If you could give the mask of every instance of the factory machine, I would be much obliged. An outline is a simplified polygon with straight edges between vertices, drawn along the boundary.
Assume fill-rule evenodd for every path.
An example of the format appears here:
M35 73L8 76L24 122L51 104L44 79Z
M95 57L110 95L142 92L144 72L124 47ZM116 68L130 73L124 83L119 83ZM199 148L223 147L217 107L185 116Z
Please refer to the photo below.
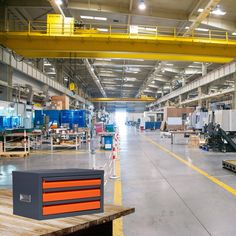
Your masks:
M91 124L91 120L92 116L90 111L86 110L36 110L35 113L35 126L39 128L43 128L43 127L47 129L52 128L58 128L61 126L69 129L80 128L90 128Z
M203 130L206 123L207 125L208 121L208 111L206 109L199 107L197 107L195 111L192 113L191 114L189 118L189 128L196 130Z
M209 124L205 126L206 143L204 144L202 148L206 150L209 150L225 152L236 152L236 127L235 123L234 118L236 114L236 110L215 110L217 111L212 111L208 113Z

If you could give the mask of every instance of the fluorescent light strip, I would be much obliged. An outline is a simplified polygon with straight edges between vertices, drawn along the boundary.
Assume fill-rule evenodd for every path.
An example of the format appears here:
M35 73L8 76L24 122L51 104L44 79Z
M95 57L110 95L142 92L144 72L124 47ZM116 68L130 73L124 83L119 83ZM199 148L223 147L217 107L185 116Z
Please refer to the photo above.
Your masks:
M223 16L227 13L223 10L219 8L221 7L217 7L217 8L210 12L210 14L218 15L219 16ZM200 13L201 13L205 10L203 8L199 8L198 11Z
M94 20L106 21L108 19L105 17L101 17L87 16L82 16L84 15L80 16L81 19Z
M108 32L108 29L104 28L97 28L98 31L103 32Z
M196 31L208 32L209 30L210 29L200 28L195 28ZM189 29L188 25L186 28L185 26L185 29Z

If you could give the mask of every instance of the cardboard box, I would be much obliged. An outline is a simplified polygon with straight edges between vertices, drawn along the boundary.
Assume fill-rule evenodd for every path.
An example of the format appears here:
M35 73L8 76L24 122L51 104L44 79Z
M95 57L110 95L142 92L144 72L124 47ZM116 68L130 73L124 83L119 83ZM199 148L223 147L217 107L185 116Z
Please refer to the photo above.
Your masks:
M192 148L198 148L200 144L200 137L195 135L191 135L189 138L188 142L188 146Z
M64 95L65 96L53 96L51 97L53 105L54 103L56 108L57 106L59 109L57 110L69 110L69 101L70 103L69 97L68 97Z

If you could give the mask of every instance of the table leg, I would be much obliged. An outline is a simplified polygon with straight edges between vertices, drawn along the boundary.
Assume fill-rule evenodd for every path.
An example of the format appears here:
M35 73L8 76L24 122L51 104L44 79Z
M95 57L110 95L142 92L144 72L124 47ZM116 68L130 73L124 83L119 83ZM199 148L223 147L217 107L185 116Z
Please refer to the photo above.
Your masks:
M6 140L6 136L4 134L4 152L6 152L6 144L7 146Z
M103 223L103 224L91 227L87 228L89 229L80 230L80 231L69 234L65 234L65 235L70 236L112 236L113 234L113 221L109 221L111 222Z
M78 135L76 135L76 152L78 149Z
M53 153L53 136L51 136L51 150Z

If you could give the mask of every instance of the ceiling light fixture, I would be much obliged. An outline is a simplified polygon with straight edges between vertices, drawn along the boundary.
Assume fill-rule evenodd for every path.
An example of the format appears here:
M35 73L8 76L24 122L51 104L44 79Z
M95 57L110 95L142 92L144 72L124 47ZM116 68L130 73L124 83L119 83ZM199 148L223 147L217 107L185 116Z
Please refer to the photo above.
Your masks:
M140 0L139 7L140 10L145 10L146 9L146 5L144 1L145 0Z
M87 16L81 15L80 17L81 19L94 20L105 21L108 19L105 17L101 17Z
M105 58L96 58L97 61L111 61L111 59Z
M209 30L210 29L202 28L195 28L196 31L208 32ZM188 25L186 28L185 26L185 29L189 29Z
M108 32L108 29L104 28L97 28L98 31L103 32Z
M226 13L218 4L217 6L212 12L212 14L220 16L224 16Z
M63 4L62 0L55 0L56 4L58 5L62 5Z

